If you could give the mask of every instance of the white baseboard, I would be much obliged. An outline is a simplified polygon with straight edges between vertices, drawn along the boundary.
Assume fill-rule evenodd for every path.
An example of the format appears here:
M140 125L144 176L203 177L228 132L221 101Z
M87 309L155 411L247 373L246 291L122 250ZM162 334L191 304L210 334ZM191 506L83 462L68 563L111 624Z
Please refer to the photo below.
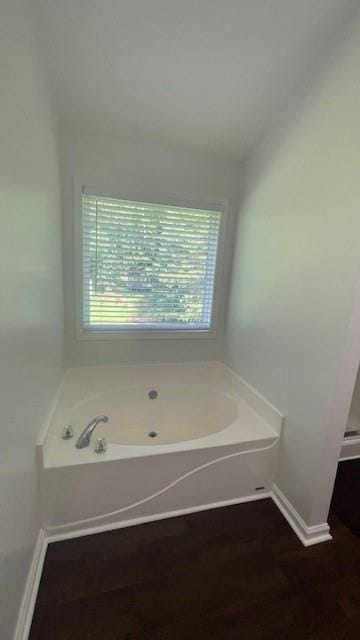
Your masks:
M91 526L64 531L63 526L59 527L51 527L46 530L46 542L47 544L108 531L130 527L198 512L269 498L271 498L279 509L304 546L309 546L333 539L329 532L329 526L326 522L320 525L308 526L286 497L276 485L274 484L272 492L266 492L233 499L165 512L158 513L140 517L108 523L98 524Z
M313 526L308 526L290 502L282 492L277 485L274 485L271 497L287 521L302 543L305 547L328 541L333 539L329 532L329 526L326 522L322 524Z
M29 634L35 606L39 586L48 543L44 529L40 529L33 555L21 603L16 627L14 635L14 640L27 640Z
M151 522L180 516L203 511L259 500L272 497L268 491L260 494L255 494L243 497L202 505L154 514L105 524L98 524L88 527L73 529L69 531L63 531L63 526L59 532L56 527L50 527L46 530L48 543L56 542L88 535L145 524Z
M360 458L360 437L353 437L351 438L344 438L340 453L340 461L352 460Z

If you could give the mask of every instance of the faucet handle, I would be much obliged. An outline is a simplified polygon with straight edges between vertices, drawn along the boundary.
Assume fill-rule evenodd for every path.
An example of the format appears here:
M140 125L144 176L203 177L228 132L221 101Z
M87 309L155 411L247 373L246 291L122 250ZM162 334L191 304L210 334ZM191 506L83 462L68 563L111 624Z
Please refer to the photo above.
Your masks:
M67 439L71 439L74 435L74 431L72 426L70 425L65 425L63 428L62 435L62 439L67 440Z
M105 453L107 449L107 441L105 437L100 437L96 439L94 451L96 452L94 453L100 454Z

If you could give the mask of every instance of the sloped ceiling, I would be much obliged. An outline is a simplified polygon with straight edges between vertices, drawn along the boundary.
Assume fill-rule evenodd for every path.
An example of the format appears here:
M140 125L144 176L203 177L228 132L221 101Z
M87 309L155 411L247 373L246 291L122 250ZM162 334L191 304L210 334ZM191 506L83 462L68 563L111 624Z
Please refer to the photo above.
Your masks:
M62 126L119 136L129 140L165 146L197 149L240 159L251 147L272 119L311 62L319 47L347 8L347 0L39 0L39 23L56 110Z

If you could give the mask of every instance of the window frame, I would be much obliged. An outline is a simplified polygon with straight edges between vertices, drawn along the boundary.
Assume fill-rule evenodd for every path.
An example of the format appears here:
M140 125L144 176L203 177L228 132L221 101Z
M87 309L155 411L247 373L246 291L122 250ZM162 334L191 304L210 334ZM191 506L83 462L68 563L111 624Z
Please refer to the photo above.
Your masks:
M228 213L228 200L224 198L201 198L196 196L160 194L153 191L141 191L119 187L113 188L95 187L88 182L73 180L74 251L75 269L75 336L77 340L94 340L101 341L106 340L153 339L215 339L217 334L218 317L220 298L221 283L223 276L223 268L225 248L225 241ZM219 231L217 255L213 294L211 324L209 329L134 329L98 330L86 330L83 325L83 250L82 227L82 196L84 192L90 195L94 195L125 200L189 208L194 208L217 211L221 214Z

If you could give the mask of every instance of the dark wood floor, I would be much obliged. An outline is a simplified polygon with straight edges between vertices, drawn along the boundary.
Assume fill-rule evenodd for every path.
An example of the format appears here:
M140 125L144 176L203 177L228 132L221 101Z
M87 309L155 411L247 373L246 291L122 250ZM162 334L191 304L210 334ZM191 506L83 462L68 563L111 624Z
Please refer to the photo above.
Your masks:
M360 458L353 460L340 462L338 466L337 474L332 501L332 509L339 517L345 525L355 533L360 535Z
M360 639L360 539L343 526L336 516L332 516L333 541L307 548L302 546L270 499L257 502L205 512L49 545L30 636L31 640L222 640L331 640Z

